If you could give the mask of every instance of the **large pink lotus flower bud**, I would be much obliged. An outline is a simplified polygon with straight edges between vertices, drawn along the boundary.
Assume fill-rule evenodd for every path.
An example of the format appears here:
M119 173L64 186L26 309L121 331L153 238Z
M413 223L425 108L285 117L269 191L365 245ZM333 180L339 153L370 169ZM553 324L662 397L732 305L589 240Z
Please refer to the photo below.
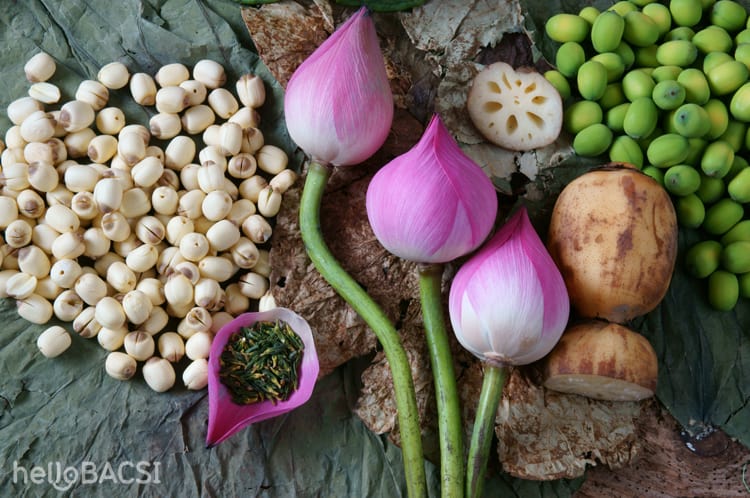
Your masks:
M366 207L369 221L378 240L390 252L406 260L424 263L444 263L469 253L481 245L492 229L497 212L497 195L491 180L473 160L463 153L438 116L434 115L419 142L407 152L397 157L379 170L370 182L366 197Z
M449 311L452 325L459 342L475 356L496 366L529 364L548 354L560 338L566 326L569 315L569 297L561 274L530 222L526 210L522 207L506 223L457 273L452 283L449 295Z
M363 7L342 25L299 66L287 84L284 105L286 124L291 138L315 161L336 166L359 164L370 157L382 146L390 130L393 117L393 98L373 21L367 9Z

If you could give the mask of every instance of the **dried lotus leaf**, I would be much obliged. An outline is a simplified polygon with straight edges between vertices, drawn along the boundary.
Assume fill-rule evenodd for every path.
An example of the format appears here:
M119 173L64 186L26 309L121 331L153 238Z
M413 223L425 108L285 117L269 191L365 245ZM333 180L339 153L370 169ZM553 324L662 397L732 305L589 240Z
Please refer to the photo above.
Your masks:
M641 449L641 444L636 430L636 421L641 411L642 403L631 401L619 402L594 400L581 396L553 392L537 385L519 370L513 370L505 387L496 419L496 434L499 439L498 455L504 470L514 476L526 479L546 480L581 477L588 466L603 464L613 469L628 465L635 460Z
M328 37L331 30L330 22L317 5L308 9L297 3L289 2L264 5L260 8L242 8L242 18L246 25L261 58L279 83L284 87L298 65Z
M362 375L363 387L354 411L373 432L380 434L388 433L394 442L400 442L397 420L397 413L393 391L393 384L388 362L383 353L379 353ZM419 326L412 325L400 331L409 362L417 396L417 407L423 432L429 432L431 428L436 427L434 395L434 389L428 354L423 338L423 332Z

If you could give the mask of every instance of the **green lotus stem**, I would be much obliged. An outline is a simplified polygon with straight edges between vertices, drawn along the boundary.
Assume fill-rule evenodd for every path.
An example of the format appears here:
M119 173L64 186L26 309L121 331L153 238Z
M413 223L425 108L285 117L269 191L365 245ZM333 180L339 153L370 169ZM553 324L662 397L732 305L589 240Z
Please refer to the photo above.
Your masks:
M434 381L437 404L440 455L441 483L441 497L446 498L460 498L464 496L464 482L465 478L462 422L451 350L446 329L441 298L441 285L443 264L420 265L419 272L420 293L427 348L429 352Z
M481 498L489 453L494 433L494 423L503 388L507 379L508 371L507 367L485 364L484 377L468 454L466 493L466 498Z
M426 476L424 465L424 458L414 384L407 356L395 327L379 306L341 266L331 252L324 240L320 226L320 208L323 194L332 169L313 161L310 165L301 198L299 219L302 238L309 256L318 271L331 286L364 320L376 335L382 346L392 373L408 496L412 498L422 498L427 496Z

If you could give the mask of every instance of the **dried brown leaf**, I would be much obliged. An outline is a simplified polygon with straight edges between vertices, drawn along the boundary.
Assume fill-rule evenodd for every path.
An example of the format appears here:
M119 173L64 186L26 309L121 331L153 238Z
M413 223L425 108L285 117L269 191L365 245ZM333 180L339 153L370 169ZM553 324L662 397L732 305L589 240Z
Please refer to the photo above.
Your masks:
M297 66L326 39L332 30L329 16L323 3L306 7L296 2L284 1L265 5L258 8L250 7L241 9L243 19L253 40L259 55L279 83L284 87Z
M396 404L393 395L393 384L388 362L382 351L374 359L372 365L362 374L363 388L354 411L373 432L381 434L388 433L395 442L399 442L400 438L398 429ZM435 425L434 390L429 360L423 338L423 332L420 326L411 325L400 330L401 337L408 356L418 402L417 407L422 427L426 429Z
M588 465L604 464L613 469L629 464L635 459L641 449L635 425L643 404L638 402L616 402L595 400L580 396L552 392L536 384L520 370L513 370L506 385L496 419L496 434L500 442L498 449L499 458L505 471L517 477L541 480L578 477L583 475Z

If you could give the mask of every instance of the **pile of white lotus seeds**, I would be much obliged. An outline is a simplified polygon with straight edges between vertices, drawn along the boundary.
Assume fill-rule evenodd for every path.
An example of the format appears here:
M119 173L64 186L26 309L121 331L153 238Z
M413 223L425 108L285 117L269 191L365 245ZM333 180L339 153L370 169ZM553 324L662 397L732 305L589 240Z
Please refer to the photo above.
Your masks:
M179 63L165 65L154 75L131 72L117 61L101 67L96 79L81 81L72 100L61 103L61 89L49 82L56 70L55 60L46 53L37 53L23 67L30 86L27 95L10 103L6 111L13 125L0 143L1 158L0 191L0 297L16 299L18 314L29 322L46 325L53 317L72 324L72 330L82 337L96 340L107 352L105 371L116 380L132 379L140 362L145 382L158 393L170 389L176 382L175 366L186 356L190 362L182 372L182 381L189 390L207 386L207 360L214 333L224 324L256 303L260 310L273 306L268 279L270 271L267 244L273 230L270 221L279 211L282 195L298 178L282 149L264 143L257 110L265 102L265 88L262 79L249 73L236 81L236 94L223 87L228 82L223 66L211 60L201 60L191 69ZM137 104L155 110L147 126L127 123L122 109L107 106L111 90L128 89ZM73 343L68 328L53 324L38 337L37 345L43 356L56 357Z

